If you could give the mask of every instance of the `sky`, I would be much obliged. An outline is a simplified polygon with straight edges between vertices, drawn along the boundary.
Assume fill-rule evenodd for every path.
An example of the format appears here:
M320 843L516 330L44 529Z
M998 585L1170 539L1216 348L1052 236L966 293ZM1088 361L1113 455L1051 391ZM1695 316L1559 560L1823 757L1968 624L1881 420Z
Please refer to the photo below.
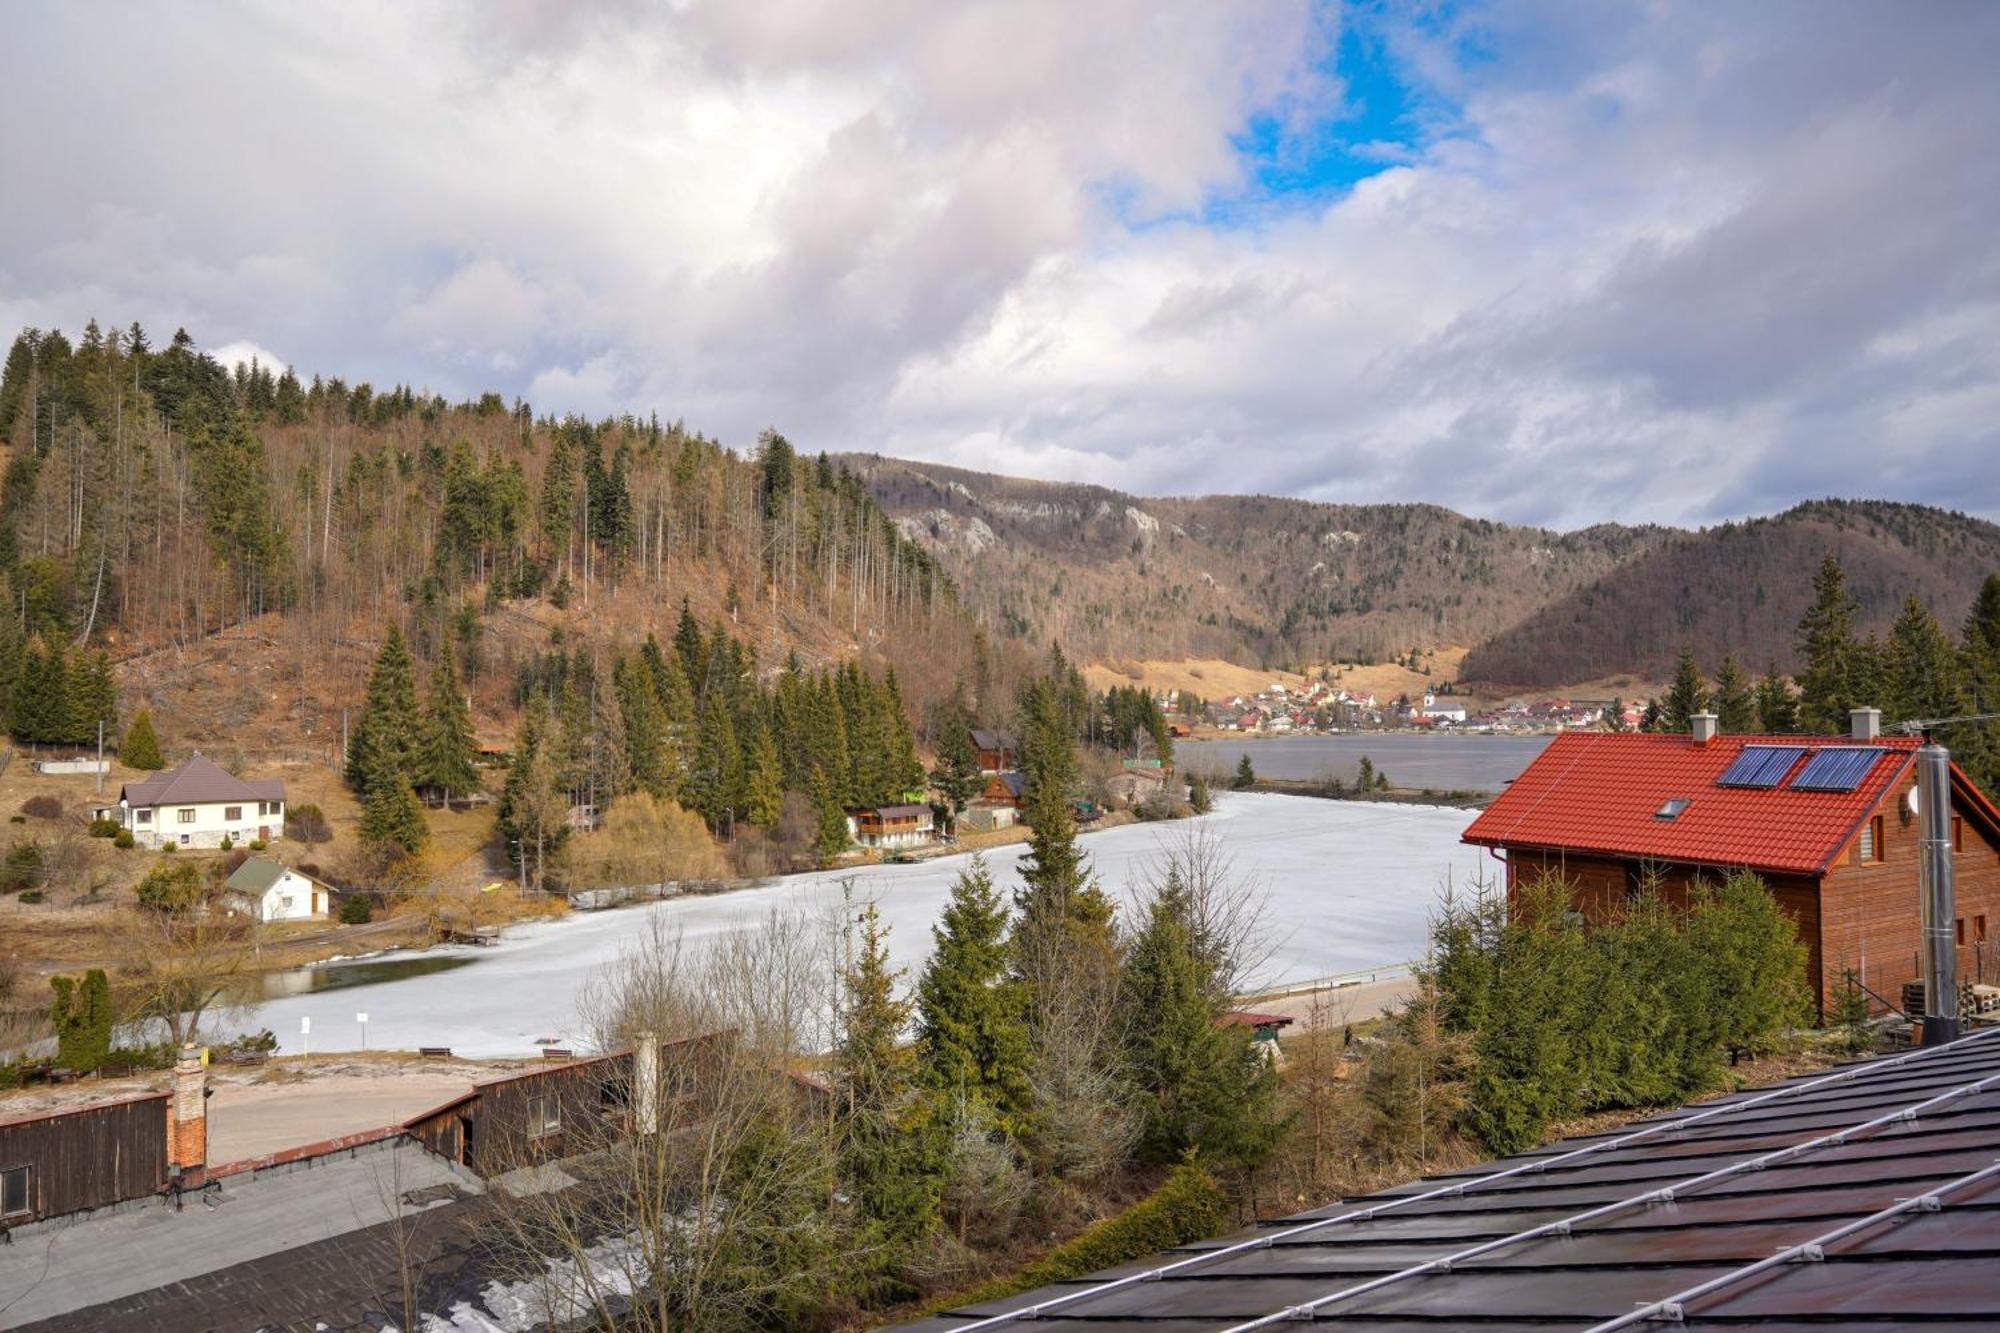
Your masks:
M180 326L215 353L468 399L490 388L552 414L660 413L743 449L773 426L804 450L859 450L1155 494L1262 492L1336 501L1426 501L1497 519L1571 527L1602 521L1715 522L1826 495L1887 496L2000 516L2000 4L1861 0L1354 4L1292 0L1018 0L1003 4L894 0L635 3L47 4L0 1L0 330L143 322L159 341Z

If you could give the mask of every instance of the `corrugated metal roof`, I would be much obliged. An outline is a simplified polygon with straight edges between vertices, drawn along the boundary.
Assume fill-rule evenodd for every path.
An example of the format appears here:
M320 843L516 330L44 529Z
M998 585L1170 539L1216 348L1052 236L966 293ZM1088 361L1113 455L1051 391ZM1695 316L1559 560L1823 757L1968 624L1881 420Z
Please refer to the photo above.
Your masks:
M1690 1326L1893 1326L1925 1321L2000 1327L2000 1135L2000 1028L1952 1044L1855 1064L1641 1121L1613 1133L1582 1138L1321 1209L1090 1277L911 1324L909 1330L1006 1329L1053 1324L1175 1333L1240 1333L1306 1319L1376 1333L1405 1329L1594 1329L1673 1300Z

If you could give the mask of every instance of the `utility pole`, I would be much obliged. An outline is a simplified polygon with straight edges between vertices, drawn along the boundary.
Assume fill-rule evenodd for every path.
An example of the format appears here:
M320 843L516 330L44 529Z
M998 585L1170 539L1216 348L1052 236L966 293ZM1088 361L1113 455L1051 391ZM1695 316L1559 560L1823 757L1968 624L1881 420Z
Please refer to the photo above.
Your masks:
M96 793L101 796L103 792L104 782L104 720L100 718L97 724L97 752Z

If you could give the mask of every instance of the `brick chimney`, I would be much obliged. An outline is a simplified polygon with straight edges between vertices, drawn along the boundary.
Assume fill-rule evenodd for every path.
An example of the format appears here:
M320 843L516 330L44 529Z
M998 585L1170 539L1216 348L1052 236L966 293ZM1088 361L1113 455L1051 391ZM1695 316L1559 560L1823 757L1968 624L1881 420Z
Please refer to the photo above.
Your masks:
M1697 744L1706 744L1714 740L1718 733L1719 727L1718 715L1712 712L1697 712L1690 716L1692 740Z
M633 1055L633 1087L632 1094L635 1130L638 1134L649 1137L657 1133L659 1124L660 1074L660 1048L657 1034L651 1031L637 1033Z
M206 1072L197 1049L189 1044L182 1047L173 1071L172 1094L169 1104L168 1143L168 1161L171 1172L198 1183L205 1172L207 1150L206 1127Z
M1874 741L1881 737L1881 709L1869 707L1850 709L1851 738L1857 741Z

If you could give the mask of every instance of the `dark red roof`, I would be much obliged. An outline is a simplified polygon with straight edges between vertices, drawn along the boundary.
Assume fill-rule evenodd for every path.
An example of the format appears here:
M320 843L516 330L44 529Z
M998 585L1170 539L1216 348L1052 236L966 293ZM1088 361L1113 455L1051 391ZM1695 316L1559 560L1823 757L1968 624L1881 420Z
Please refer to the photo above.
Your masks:
M1463 840L1480 845L1528 847L1790 873L1819 874L1840 854L1865 818L1910 769L1917 738L1891 735L1862 743L1836 737L1777 737L1725 735L1701 745L1685 734L1564 732L1468 827ZM1801 746L1813 749L1869 744L1885 751L1851 792L1801 791L1788 780L1774 788L1722 787L1716 781L1748 744ZM1960 799L1976 802L1990 816L1993 809L1955 772ZM1673 820L1655 817L1664 803L1677 798L1690 802Z

